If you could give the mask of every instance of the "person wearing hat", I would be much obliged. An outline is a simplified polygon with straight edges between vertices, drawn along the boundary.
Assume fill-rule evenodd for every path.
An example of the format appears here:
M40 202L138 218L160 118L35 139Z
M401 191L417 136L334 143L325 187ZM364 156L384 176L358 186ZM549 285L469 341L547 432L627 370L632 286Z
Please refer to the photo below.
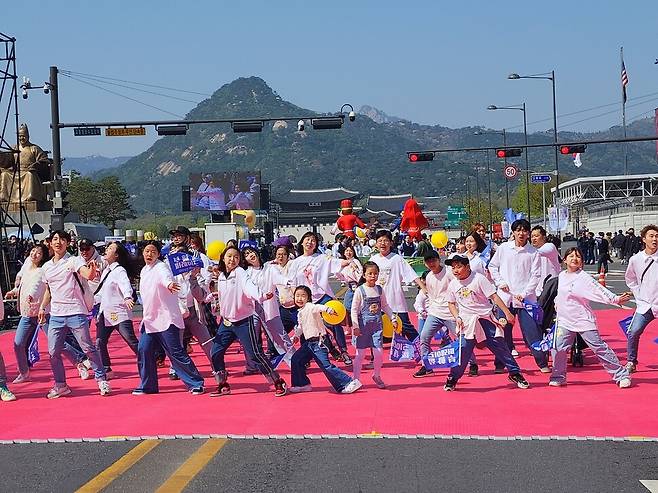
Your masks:
M355 234L354 229L356 225L363 229L367 227L360 218L353 213L353 208L352 201L348 199L340 201L339 217L331 231L331 234L335 234L339 232L351 239L355 239Z
M452 367L443 389L449 391L455 390L458 381L463 375L477 343L483 343L507 369L509 378L518 388L525 389L529 386L503 337L502 327L507 323L514 323L514 316L496 292L496 287L482 274L471 271L469 258L465 255L454 253L444 262L452 268L453 279L449 284L447 290L447 299L450 312L456 321L456 329L458 336L463 337L461 346L460 365ZM494 315L491 301L501 310L505 317L497 320Z

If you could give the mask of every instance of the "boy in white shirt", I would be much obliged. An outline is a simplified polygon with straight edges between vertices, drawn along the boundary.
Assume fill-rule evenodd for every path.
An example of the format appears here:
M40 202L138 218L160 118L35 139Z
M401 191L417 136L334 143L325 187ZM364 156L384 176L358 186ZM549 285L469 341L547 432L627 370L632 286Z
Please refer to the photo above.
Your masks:
M658 226L652 224L644 227L641 231L640 236L645 246L644 250L632 256L629 260L625 275L626 284L632 292L637 303L635 312L628 332L626 369L631 373L636 371L639 340L646 327L658 314Z
M443 389L449 391L455 390L457 382L464 372L467 364L472 355L476 343L485 341L486 347L507 367L509 380L516 384L518 388L524 389L528 388L529 384L522 375L519 367L511 353L502 336L501 324L514 322L514 317L506 305L496 293L496 288L482 274L471 272L469 257L462 254L454 254L444 263L452 267L452 272L455 278L449 283L447 296L449 309L456 322L458 337L463 336L461 351L460 365L452 367ZM494 317L492 306L490 300L494 302L506 317L497 321Z
M425 284L411 266L405 261L403 257L391 251L393 243L391 231L381 230L376 233L376 247L379 252L369 259L378 265L380 270L377 284L382 286L384 293L393 313L398 315L402 323L402 333L408 340L413 341L418 337L418 332L411 322L407 310L407 304L402 286L403 283L415 282L421 290L426 291Z
M524 306L524 300L531 302L537 302L536 291L541 279L541 258L536 249L529 243L530 229L530 223L524 219L519 219L512 223L513 240L500 244L488 266L489 271L496 286L498 295L513 314L518 316L523 338L532 353L537 365L543 373L550 373L548 366L548 356L546 352L532 349L532 344L542 340L542 333L537 324L526 310ZM505 328L505 338L509 348L513 350L512 331L512 324L507 324ZM495 365L498 372L504 372L502 362L496 360Z

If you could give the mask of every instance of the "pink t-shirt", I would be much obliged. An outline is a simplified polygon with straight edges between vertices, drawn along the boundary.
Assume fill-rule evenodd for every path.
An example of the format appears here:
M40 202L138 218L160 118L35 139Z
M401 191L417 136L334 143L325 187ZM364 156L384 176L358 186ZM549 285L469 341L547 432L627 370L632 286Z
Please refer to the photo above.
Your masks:
M56 263L54 258L50 260L43 265L43 279L48 285L51 296L51 316L70 316L75 315L88 314L88 310L84 299L84 295L73 274L77 273L78 278L84 286L84 281L79 273L80 268L86 265L85 260L81 257L74 257L67 253Z

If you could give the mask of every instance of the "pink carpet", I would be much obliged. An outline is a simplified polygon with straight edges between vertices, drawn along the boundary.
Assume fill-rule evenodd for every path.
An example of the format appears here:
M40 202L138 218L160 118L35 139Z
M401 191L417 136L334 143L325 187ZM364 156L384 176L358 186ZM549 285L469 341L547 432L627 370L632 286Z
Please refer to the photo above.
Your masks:
M529 390L516 389L504 375L494 375L492 356L486 351L478 350L481 373L479 377L463 377L456 392L448 393L441 389L448 370L440 370L432 377L417 380L411 377L414 364L385 362L383 377L390 388L381 391L372 384L369 370L363 376L364 388L352 395L336 395L317 368L313 367L310 374L314 392L275 398L262 376L242 377L243 356L231 350L227 358L233 393L226 397L191 396L181 382L168 380L165 369L160 370L160 395L132 396L131 392L138 384L136 362L118 334L113 335L110 345L115 377L112 381L113 395L100 398L95 380L81 381L67 362L67 375L73 392L71 396L49 401L45 396L52 383L45 338L41 339L42 359L32 371L33 382L10 386L19 399L15 403L0 402L0 440L160 435L222 434L250 435L321 434L360 434L367 433L520 436L633 436L658 437L655 404L658 400L658 345L653 342L658 335L655 322L645 332L640 351L641 363L632 388L623 390L614 385L588 349L583 369L569 366L569 386L562 388L548 387L548 376L539 372L527 350L522 350L518 361L531 385ZM598 312L602 335L625 363L625 340L616 322L630 313L621 309ZM10 383L16 374L12 345L13 332L0 334L0 349L4 355ZM213 383L208 362L197 345L193 357L210 388ZM282 375L289 383L290 371L283 365ZM517 348L522 349L519 334L516 328Z

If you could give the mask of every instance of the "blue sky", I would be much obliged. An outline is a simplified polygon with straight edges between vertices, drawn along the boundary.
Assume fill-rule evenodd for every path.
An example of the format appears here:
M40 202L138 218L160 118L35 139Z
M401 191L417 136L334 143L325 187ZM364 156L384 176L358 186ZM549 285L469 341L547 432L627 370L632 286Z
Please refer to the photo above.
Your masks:
M567 130L599 130L620 123L620 70L619 47L623 45L629 79L627 115L629 120L649 115L658 104L658 29L658 2L643 0L630 2L572 1L530 2L352 1L313 2L305 1L188 1L114 0L106 2L33 0L3 4L1 32L17 37L18 76L28 75L34 85L47 79L49 65L72 71L161 85L208 94L239 76L259 75L285 99L303 107L321 111L337 111L345 101L358 108L365 103L416 122L456 127L481 124L495 129L520 125L522 112L484 110L490 103L502 106L527 102L528 122L549 119L529 126L531 132L552 128L550 81L507 81L508 73L530 74L556 70L558 115L612 103L619 104L558 119L558 127ZM61 76L60 105L62 122L146 119L168 119L170 115L117 97ZM148 138L73 137L71 130L63 130L62 148L63 156L106 155L133 155L146 149L154 140L152 129ZM27 101L19 100L20 120L29 123L33 141L50 150L49 98L34 90ZM183 116L196 103L171 100L114 87L104 86ZM176 94L185 99L200 101L203 95ZM608 115L589 118L610 111Z

